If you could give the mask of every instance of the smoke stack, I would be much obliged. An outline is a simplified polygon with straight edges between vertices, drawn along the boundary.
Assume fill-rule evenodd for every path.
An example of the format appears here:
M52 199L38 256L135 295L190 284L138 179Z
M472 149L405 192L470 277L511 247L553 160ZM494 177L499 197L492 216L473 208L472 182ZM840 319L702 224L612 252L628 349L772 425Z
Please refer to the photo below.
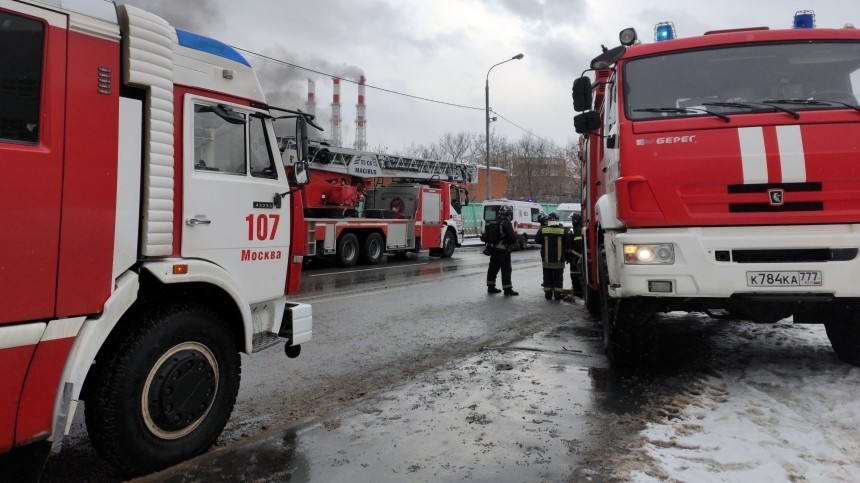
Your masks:
M365 150L367 148L365 107L365 76L361 75L359 80L358 89L358 102L356 106L356 136L354 145L355 149Z
M312 79L308 78L308 94L306 106L306 112L312 115L316 114L315 89L315 83Z
M332 146L342 146L341 135L341 115L340 92L340 79L333 76L333 101L331 105L332 110L331 127L332 136L331 140Z

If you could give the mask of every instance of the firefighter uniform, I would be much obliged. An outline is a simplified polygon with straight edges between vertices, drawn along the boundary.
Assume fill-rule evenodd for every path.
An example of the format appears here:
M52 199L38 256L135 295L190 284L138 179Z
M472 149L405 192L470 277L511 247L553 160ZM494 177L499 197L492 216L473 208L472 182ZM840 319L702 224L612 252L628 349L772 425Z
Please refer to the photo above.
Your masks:
M539 229L534 240L541 245L541 254L543 270L543 288L546 300L553 299L560 300L564 297L563 288L563 278L565 263L570 250L571 239L569 230L561 225L556 214L551 212L547 226Z
M491 294L503 292L496 287L497 274L501 271L502 287L505 295L515 296L520 294L513 290L511 278L512 270L510 249L517 244L517 238L511 222L512 208L507 204L499 208L497 215L499 226L498 242L492 243L486 233L482 236L483 240L489 243L490 259L487 275L487 292Z

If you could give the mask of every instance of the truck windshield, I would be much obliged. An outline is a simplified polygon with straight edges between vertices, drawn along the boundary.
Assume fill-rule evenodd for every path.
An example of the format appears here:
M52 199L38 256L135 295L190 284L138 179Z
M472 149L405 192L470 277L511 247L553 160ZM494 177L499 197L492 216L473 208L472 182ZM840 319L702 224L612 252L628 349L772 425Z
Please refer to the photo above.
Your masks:
M801 43L762 44L725 47L665 54L628 60L622 67L625 98L625 115L632 120L658 119L712 115L705 111L728 115L759 112L783 112L794 115L801 110L857 108L860 91L860 42L807 42Z

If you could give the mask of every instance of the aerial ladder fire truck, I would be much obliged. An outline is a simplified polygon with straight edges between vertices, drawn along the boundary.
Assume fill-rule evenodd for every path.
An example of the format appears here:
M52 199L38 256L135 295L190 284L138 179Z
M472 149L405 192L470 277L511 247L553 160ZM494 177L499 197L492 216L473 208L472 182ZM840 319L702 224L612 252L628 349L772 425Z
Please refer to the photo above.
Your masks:
M128 474L148 473L204 452L217 439L232 411L240 383L240 351L250 354L286 340L286 354L294 358L312 335L312 307L286 299L297 289L302 266L305 235L301 209L289 194L306 182L307 124L313 119L299 112L268 106L252 66L235 50L213 39L175 29L161 18L134 7L110 2L0 0L0 215L0 461L4 478L24 480L37 475L51 447L58 449L83 401L90 442L106 460ZM298 158L288 181L274 133L273 117L295 117Z
M583 214L585 306L602 319L606 354L614 367L635 368L655 361L659 344L659 313L676 310L704 312L718 317L771 323L793 315L793 323L822 323L838 358L860 366L860 170L860 106L860 31L849 24L836 30L815 28L814 12L802 11L796 14L793 29L771 30L766 27L711 32L692 38L675 38L674 25L666 21L655 28L655 43L640 43L633 28L621 31L619 47L606 50L590 62L594 77L582 76L573 85L576 130L584 136Z
M464 239L462 208L468 204L468 190L460 184L475 183L478 167L469 164L390 155L330 146L320 142L312 142L309 148L309 183L300 191L305 217L307 237L304 254L308 259L333 257L340 266L352 266L359 262L372 265L379 263L386 253L402 256L428 249L431 256L450 257ZM284 151L286 166L290 164L288 151Z

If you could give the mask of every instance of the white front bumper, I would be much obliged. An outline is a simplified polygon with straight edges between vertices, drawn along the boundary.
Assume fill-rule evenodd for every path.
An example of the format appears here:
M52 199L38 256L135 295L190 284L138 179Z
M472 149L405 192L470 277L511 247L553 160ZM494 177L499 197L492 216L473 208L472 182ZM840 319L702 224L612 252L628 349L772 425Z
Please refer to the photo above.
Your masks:
M706 297L723 298L740 293L813 293L832 294L838 297L860 297L860 286L857 282L860 274L860 256L848 261L796 262L790 263L740 263L733 261L716 261L716 251L836 248L860 248L860 225L844 225L822 225L645 229L632 229L622 233L607 232L605 239L610 278L610 295L616 297L650 296L702 298ZM747 287L747 272L798 271L815 271L821 271L823 283L819 286L770 287ZM671 243L675 251L675 262L670 265L623 265L623 244L653 244ZM656 293L649 291L649 281L672 281L672 293Z

